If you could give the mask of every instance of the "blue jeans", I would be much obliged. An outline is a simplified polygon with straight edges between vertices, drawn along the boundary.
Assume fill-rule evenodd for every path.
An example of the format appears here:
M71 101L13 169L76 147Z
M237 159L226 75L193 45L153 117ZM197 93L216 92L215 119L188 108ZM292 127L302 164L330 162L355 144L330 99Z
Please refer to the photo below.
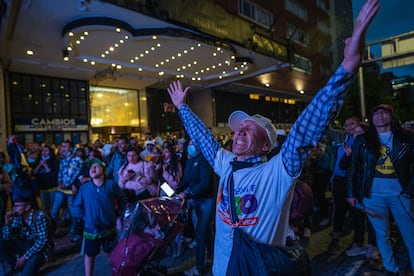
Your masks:
M60 208L62 208L63 207L65 202L67 201L67 210L69 210L70 215L72 207L75 197L73 194L65 194L61 191L57 191L55 195L55 200L54 198L53 206L51 212L51 217L56 224L57 224ZM75 231L75 229L76 225L74 220L70 220L72 221L70 231L71 236Z
M195 239L197 244L196 247L196 266L201 269L204 265L205 250L207 246L209 252L212 252L212 243L213 239L212 234L212 227L209 226L212 221L214 210L214 206L215 200L212 196L211 198L197 199L193 200L191 204L192 214L196 214L196 220L192 219L195 225Z
M384 196L372 195L371 198L364 198L363 202L366 208L377 214L377 217L368 216L369 219L375 231L378 247L382 258L383 264L386 270L392 272L400 271L395 260L393 250L390 239L390 211L393 216L395 222L399 229L404 242L407 248L413 272L414 270L414 201L400 195L394 196Z
M43 209L50 213L54 203L55 194L58 192L54 191L44 191L40 190L40 196L43 207Z

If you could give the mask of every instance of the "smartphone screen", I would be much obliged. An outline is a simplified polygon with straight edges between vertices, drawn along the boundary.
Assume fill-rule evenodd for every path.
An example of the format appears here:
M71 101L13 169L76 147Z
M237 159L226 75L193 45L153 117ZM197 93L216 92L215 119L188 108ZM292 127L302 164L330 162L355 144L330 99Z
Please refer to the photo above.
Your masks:
M169 197L173 196L175 192L174 191L169 185L168 183L164 182L161 186L161 188L167 195Z

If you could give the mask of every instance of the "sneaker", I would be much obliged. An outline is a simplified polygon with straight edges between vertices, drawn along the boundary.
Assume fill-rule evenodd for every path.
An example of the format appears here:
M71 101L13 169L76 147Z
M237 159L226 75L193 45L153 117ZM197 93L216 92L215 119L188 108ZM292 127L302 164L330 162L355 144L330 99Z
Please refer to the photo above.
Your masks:
M327 226L330 224L330 220L327 218L322 218L318 225L322 227Z
M337 251L339 248L339 240L337 239L332 239L328 247L327 253L330 255L335 255Z
M379 253L377 247L371 244L368 244L367 249L367 254L366 252L367 259L372 260L378 260L379 258Z
M197 244L196 240L193 240L192 242L188 244L188 246L190 249L195 248Z
M345 251L345 254L350 257L352 257L360 255L367 254L367 247L365 246L360 246L354 243L353 243L352 247L349 249Z
M71 242L74 243L79 243L81 241L81 237L79 235L75 235L71 237Z

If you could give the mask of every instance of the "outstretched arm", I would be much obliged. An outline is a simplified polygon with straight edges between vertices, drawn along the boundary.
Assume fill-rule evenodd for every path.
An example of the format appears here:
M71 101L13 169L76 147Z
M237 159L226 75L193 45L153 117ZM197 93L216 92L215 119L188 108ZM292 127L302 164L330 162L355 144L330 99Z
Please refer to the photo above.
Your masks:
M355 22L352 36L345 41L344 58L342 65L347 72L355 72L359 67L364 53L365 43L365 34L368 27L379 9L380 5L378 0L368 0L363 6L360 11L358 16Z
M199 146L204 156L211 166L214 166L214 161L216 154L220 147L220 145L216 139L211 134L205 125L190 109L185 103L188 92L190 88L188 87L183 90L181 82L178 80L170 84L167 90L169 94L174 105L175 105L179 112L180 117L188 134L191 138L195 144Z
M360 12L356 21L352 37L347 39L344 51L344 59L342 64L330 79L326 85L317 93L311 102L301 114L292 127L287 139L282 146L281 151L283 162L288 173L292 176L298 176L303 165L308 157L313 146L317 144L338 114L345 100L346 93L353 82L355 75L354 73L360 65L362 58L364 47L365 33L369 25L379 8L378 0L367 0Z

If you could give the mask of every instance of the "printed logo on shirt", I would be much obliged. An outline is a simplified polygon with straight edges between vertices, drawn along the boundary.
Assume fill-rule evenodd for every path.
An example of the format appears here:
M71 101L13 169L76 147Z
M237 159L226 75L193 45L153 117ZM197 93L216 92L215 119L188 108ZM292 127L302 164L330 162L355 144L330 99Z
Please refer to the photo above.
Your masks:
M394 174L395 172L393 165L390 158L390 148L383 145L380 149L380 156L377 162L375 169L377 174L384 176L389 176Z
M245 226L254 225L258 223L258 217L254 216L244 217L253 213L257 210L258 204L257 197L253 194L243 194L241 195L236 195L234 201L235 199L235 206L237 215L239 219L239 224ZM220 188L216 203L219 216L222 221L227 224L231 224L230 212L229 199L227 193L223 193L223 189Z

